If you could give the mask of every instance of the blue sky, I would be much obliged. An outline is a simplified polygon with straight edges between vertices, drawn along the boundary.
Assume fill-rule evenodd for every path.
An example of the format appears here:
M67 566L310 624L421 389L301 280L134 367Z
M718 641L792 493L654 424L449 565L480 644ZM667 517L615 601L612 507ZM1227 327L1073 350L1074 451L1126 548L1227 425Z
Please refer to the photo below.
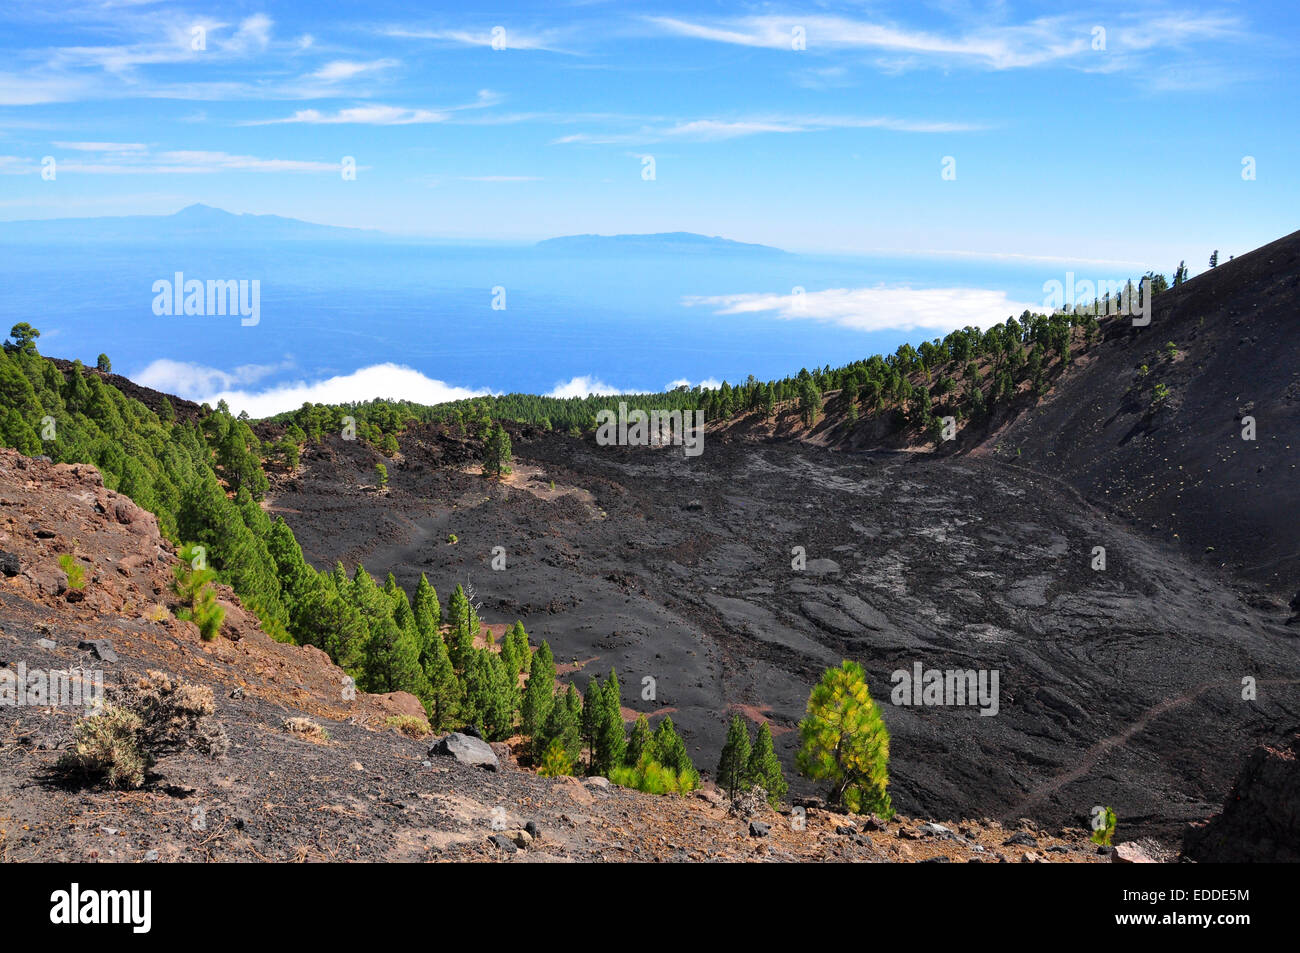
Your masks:
M321 3L169 3L125 2L9 4L0 12L0 219L171 212L191 202L420 235L526 240L576 232L698 231L800 250L890 250L1159 262L1167 272L1183 257L1198 271L1212 248L1242 252L1295 229L1300 167L1296 148L1297 4L1103 2L1064 12L1059 4L949 2L884 4L537 3L465 11L465 4ZM344 155L358 163L354 182L339 174ZM53 182L39 175L46 155L57 163ZM941 178L944 156L955 160L955 180ZM655 179L643 179L643 156L654 156ZM1256 178L1242 179L1244 158L1253 156Z

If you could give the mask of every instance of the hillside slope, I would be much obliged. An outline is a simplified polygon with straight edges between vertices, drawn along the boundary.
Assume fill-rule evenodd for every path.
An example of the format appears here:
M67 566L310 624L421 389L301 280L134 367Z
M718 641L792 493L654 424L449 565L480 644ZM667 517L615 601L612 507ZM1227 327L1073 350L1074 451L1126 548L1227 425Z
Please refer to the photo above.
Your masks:
M1286 600L1300 589L1300 550L1294 526L1300 517L1300 298L1300 235L1299 231L1157 295L1150 327L1133 328L1127 320L1106 322L1104 339L1041 402L987 441L983 448L1002 459L1067 481L1089 499L1127 518L1143 531L1173 543L1189 558L1222 567ZM1255 440L1242 439L1247 416L1255 418ZM1156 399L1159 384L1168 391L1163 401Z
M0 449L0 672L101 671L111 693L153 669L212 690L216 717L229 740L229 751L217 760L189 750L162 756L140 789L123 791L81 784L55 768L71 744L77 707L43 704L0 704L0 861L78 861L761 860L1022 860L1025 846L1003 844L1015 829L1038 840L1029 856L1054 862L1097 862L1100 858L1082 829L1051 831L978 822L937 829L901 815L882 829L810 806L801 825L762 806L752 820L727 813L711 789L694 798L652 796L611 786L602 779L542 778L516 766L506 745L494 745L502 763L494 773L427 753L431 742L384 729L387 717L411 712L411 696L344 695L341 672L317 649L273 643L227 588L219 591L227 616L219 639L203 643L194 625L174 618L167 586L174 555L149 514L105 487L94 467L54 465ZM309 717L329 734L316 739L286 730L286 719ZM540 837L523 850L499 842L531 822ZM72 555L85 574L85 587L71 587L57 556Z

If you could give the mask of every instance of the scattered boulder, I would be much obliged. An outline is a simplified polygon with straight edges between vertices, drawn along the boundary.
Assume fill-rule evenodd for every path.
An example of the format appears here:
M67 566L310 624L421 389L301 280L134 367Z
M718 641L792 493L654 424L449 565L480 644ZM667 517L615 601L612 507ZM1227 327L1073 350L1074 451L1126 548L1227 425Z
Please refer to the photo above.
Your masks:
M600 776L593 776L585 779L584 782L588 787L603 791L609 791L611 786L610 782L607 778Z
M712 805L719 807L725 805L725 795L715 787L711 786L706 786L699 789L695 792L695 797Z
M88 650L99 660L107 662L118 662L118 657L110 640L102 639L95 639L91 640L83 640L78 643L78 648L82 650Z
M371 695L370 700L392 717L413 717L427 722L427 714L421 701L410 693L399 691L394 692ZM310 648L324 658L324 664L332 666L332 660L320 650L307 645L304 649Z
M491 746L481 739L459 732L453 732L437 740L429 750L429 756L451 757L461 764L481 767L490 771L498 770L499 761Z
M1013 846L1038 847L1038 842L1036 838L1027 832L1021 831L1014 834L1003 842L1003 846Z
M533 842L539 842L542 837L539 825L534 821L531 820L526 823L524 830L531 836Z
M732 799L730 810L733 815L745 818L750 818L764 810L767 806L768 799L766 790L761 785L755 785L747 791L740 792Z
M17 575L22 571L20 559L17 555L6 551L0 551L0 572L6 577L12 578Z
M509 854L514 854L519 849L515 842L508 833L503 832L490 835L488 840L504 853Z
M55 596L62 596L68 589L66 573L56 565L50 565L43 568L33 566L24 571L22 575L40 592Z
M1144 849L1134 842L1124 842L1114 848L1111 858L1113 863L1157 863L1154 859L1149 856Z
M50 639L46 638L41 638L36 640L36 645L47 650L53 650L57 648L57 643Z
M770 825L764 822L756 820L751 820L749 824L749 835L752 837L767 837L770 833Z

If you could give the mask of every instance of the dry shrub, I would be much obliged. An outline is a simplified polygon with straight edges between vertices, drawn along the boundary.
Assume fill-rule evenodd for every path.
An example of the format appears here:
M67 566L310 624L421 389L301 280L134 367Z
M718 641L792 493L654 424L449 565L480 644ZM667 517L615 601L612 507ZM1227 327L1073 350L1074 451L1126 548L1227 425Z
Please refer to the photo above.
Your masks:
M146 772L162 755L192 748L213 758L223 757L229 749L229 741L220 723L214 717L213 693L209 687L176 681L160 671L151 671L133 687L115 692L115 704L77 722L75 747L59 761L59 769L84 781L101 781L117 788L139 788L144 784Z
M387 718L384 723L386 727L409 737L418 739L424 737L430 733L431 729L426 719L410 715L400 715Z
M305 717L293 717L285 720L283 727L290 732L299 735L309 740L319 743L327 742L330 737L327 730L317 723Z
M149 757L141 750L139 739L142 722L136 714L122 707L108 706L101 714L78 721L76 728L76 739L74 749L59 760L59 769L84 781L102 781L114 788L140 788L144 782Z

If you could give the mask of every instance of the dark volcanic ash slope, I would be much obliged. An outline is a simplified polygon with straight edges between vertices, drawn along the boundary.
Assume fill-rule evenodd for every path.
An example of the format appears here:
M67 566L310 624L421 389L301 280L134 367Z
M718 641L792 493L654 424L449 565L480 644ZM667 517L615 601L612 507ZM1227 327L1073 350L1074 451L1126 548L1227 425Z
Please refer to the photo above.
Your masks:
M1024 849L1007 850L1010 828L994 825L963 826L959 836L900 815L884 830L864 830L841 815L809 809L801 826L763 806L757 816L767 835L752 837L747 819L729 814L715 790L692 797L656 797L590 780L544 778L518 767L506 745L494 745L499 770L489 772L429 753L430 741L385 729L388 717L422 711L413 696L342 692L343 674L318 649L275 643L225 586L217 590L226 615L219 638L203 643L194 624L176 619L168 587L175 552L158 534L153 517L105 487L94 467L54 465L0 450L0 686L0 862L551 860L606 861L920 861L941 856L950 861L1016 859ZM160 749L140 789L110 790L57 769L87 708L81 699L33 693L45 673L66 672L78 681L99 674L113 704L117 687L134 685L150 669L212 691L212 717L228 743L216 759L190 748ZM1082 827L1056 833L1016 826L1037 837L1041 860L1084 863L1101 861ZM70 587L57 557L70 554L84 570L84 588ZM305 718L325 733L287 730ZM185 734L184 718L171 726Z
M1183 821L1212 814L1251 744L1298 720L1296 633L1176 556L1109 521L1054 480L984 459L945 460L906 454L851 455L798 444L712 440L701 457L686 459L680 451L605 447L555 434L516 434L514 484L494 487L463 465L460 442L419 430L404 441L405 460L389 464L391 491L369 492L375 451L339 441L307 462L299 478L279 488L273 499L318 567L361 558L372 573L391 571L408 587L425 571L444 596L456 581L472 583L489 623L522 618L534 640L548 639L559 659L601 674L617 666L629 710L672 713L703 769L714 767L729 706L771 720L788 769L809 688L825 667L849 657L863 663L892 734L891 786L898 808L943 816L1033 816L1051 823L1083 821L1096 803L1115 807L1126 833L1180 834ZM1001 711L987 718L971 707L903 707L890 704L890 674L919 662L926 668L998 670ZM1241 700L1244 677L1258 679L1258 701ZM1107 548L1106 570L1090 569L1095 545ZM506 551L506 569L491 569L493 548ZM806 550L806 569L791 568L796 545ZM642 699L645 679L654 679L655 699Z
M1300 275L1300 236L1300 231L1217 267L1155 297L1151 325L1135 328L1127 318L1108 322L1106 337L1038 408L1024 414L992 441L1001 447L1000 457L1066 479L1092 500L1128 518L1143 530L1169 540L1192 559L1227 568L1286 601L1300 590L1300 468ZM1256 439L1243 440L1243 417L1255 418ZM1153 408L1156 387L1167 387L1168 397Z

